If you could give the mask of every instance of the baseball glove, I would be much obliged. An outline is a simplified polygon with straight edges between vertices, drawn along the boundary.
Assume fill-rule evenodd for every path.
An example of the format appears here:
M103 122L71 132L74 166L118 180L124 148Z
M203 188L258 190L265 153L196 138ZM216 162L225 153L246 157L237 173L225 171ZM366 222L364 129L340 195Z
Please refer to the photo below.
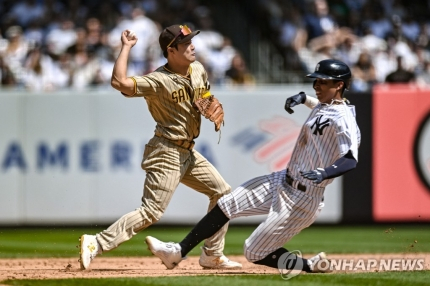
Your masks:
M219 131L222 123L224 126L224 113L222 105L213 95L208 96L197 99L194 103L195 107L205 118L210 120L210 121L214 122L215 126L215 131Z

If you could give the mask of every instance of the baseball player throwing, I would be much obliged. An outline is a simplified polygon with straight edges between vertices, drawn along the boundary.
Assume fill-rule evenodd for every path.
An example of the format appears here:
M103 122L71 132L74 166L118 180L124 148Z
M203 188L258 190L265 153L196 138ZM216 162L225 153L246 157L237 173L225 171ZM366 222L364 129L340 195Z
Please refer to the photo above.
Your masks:
M146 144L141 165L146 172L141 206L121 217L107 229L95 235L82 235L80 239L80 267L86 270L97 255L115 248L160 219L169 203L176 188L181 183L209 197L209 210L213 208L222 196L231 192L231 188L214 167L200 153L193 149L194 141L199 135L201 123L201 114L195 104L200 98L212 99L207 105L209 110L216 109L216 115L202 114L215 123L215 129L219 130L224 114L220 104L213 108L212 102L217 102L210 94L207 73L201 63L196 61L195 50L192 39L199 31L192 32L186 25L173 25L163 30L158 40L164 56L168 63L148 75L128 77L126 75L129 52L138 40L130 30L124 30L121 35L122 47L113 69L111 85L127 97L145 97L149 110L156 124L154 137ZM227 223L210 236L205 242L199 264L206 268L242 268L241 264L230 260L223 255L224 237L227 230Z
M295 105L303 103L313 108L299 135L290 161L284 170L251 179L220 199L216 207L209 212L180 243L166 243L149 236L145 238L150 250L170 269L174 268L191 249L204 239L219 231L225 223L234 218L245 216L268 214L266 220L259 225L244 244L244 253L248 261L275 268L293 269L309 272L330 272L329 262L324 251L309 259L297 257L293 265L279 263L280 258L292 254L282 246L294 236L314 222L324 204L323 199L325 187L337 177L355 168L357 163L360 132L355 119L355 111L353 106L347 104L343 97L344 90L348 87L351 76L350 68L342 62L330 59L319 62L314 72L306 76L315 79L313 86L318 100L301 93L286 99L285 109L291 114Z

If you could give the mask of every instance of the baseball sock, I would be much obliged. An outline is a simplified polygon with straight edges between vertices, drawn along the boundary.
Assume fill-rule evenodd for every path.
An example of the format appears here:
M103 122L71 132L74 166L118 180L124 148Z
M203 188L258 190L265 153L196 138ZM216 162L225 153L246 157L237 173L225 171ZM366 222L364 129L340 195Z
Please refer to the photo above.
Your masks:
M206 214L180 243L182 257L184 257L196 246L203 240L212 236L226 224L230 220L223 212L217 204L211 211Z
M274 268L278 268L279 270L278 262L279 258L285 253L289 253L290 252L286 249L284 248L280 248L275 251L271 253L264 258L258 261L252 262L255 264L265 265ZM311 270L308 264L306 259L296 256L297 261L301 260L302 266L302 270L307 272L311 272ZM293 269L297 262L293 264L295 265L290 266L289 264L285 265L286 270L287 269Z

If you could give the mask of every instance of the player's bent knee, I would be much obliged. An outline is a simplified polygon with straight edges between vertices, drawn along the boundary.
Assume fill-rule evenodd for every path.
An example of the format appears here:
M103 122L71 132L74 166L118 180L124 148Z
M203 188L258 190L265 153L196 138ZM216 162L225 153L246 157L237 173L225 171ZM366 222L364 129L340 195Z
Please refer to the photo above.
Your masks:
M147 220L152 224L153 224L159 221L163 215L164 214L164 210L151 208L144 204L138 208L143 218Z
M216 194L215 194L209 197L210 202L213 203L217 202L221 199L226 195L228 194L218 193Z
M248 262L254 263L256 261L258 260L256 260L251 258L251 256L249 252L245 251L244 250L244 255Z
M255 253L251 250L250 246L246 244L246 241L244 244L244 250L243 248L244 255L248 262L255 263L257 261L261 259L262 258L257 257Z
M218 193L219 197L221 197L232 192L230 191L232 190L230 185L225 182L223 183L225 184L221 184L218 188Z
M226 186L227 187L223 188L222 195L225 195L231 193L232 190L230 185L226 185Z

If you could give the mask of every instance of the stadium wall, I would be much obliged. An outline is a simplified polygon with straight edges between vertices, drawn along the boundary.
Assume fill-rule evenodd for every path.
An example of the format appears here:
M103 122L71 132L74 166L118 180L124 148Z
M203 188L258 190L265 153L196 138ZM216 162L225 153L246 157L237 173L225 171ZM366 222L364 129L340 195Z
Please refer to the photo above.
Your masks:
M44 225L109 224L125 213L139 206L145 174L140 166L144 145L152 136L155 125L142 98L129 99L108 89L87 91L32 94L25 92L1 92L0 100L0 225ZM293 115L286 114L283 107L287 97L301 91L314 94L308 85L287 85L283 86L261 86L249 88L235 88L214 87L213 92L223 104L226 114L220 140L211 122L203 120L201 135L196 140L196 149L212 162L233 188L251 178L284 168L288 160L301 127L310 111L304 106L297 106ZM379 148L374 139L374 98L371 93L347 95L357 107L357 120L361 128L363 141L359 153L359 167L342 178L336 179L326 192L325 200L326 206L316 222L326 223L384 221L375 207L375 189L386 187L374 184L375 170L375 150ZM190 224L199 220L207 210L207 198L180 184L160 224ZM423 147L430 132L421 124L423 142L417 155L425 166L425 158L429 158L427 148ZM264 216L239 219L231 223L256 223L263 220ZM406 221L417 221L413 217L407 216ZM420 220L429 218L424 215Z

